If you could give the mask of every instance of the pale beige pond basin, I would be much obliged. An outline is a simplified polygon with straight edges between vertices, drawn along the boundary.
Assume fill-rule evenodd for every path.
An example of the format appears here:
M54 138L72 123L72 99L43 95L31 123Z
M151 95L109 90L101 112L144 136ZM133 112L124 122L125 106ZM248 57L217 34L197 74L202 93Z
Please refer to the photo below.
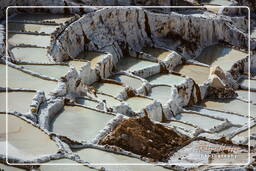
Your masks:
M57 88L57 82L53 81L50 81L39 78L23 72L9 66L8 69L8 87L13 88L25 88L32 89L41 90L45 91L46 96L47 95L56 88ZM0 73L2 73L2 77L0 77L0 86L4 87L7 85L5 84L6 78L5 72L6 70L6 65L0 64Z
M53 14L49 15L48 13L35 13L31 14L27 13L20 13L22 14L18 14L12 18L10 18L10 20L21 21L49 21L59 23L57 24L63 23L71 18L73 16L68 15L58 14Z
M111 107L120 105L121 101L120 101L113 97L108 95L102 94L97 94L97 98L99 98L101 100L105 100L108 107Z
M150 171L161 171L166 170L164 171L170 170L159 166L145 165L124 165L127 164L148 164L138 159L122 155L112 153L103 151L96 149L86 148L88 149L83 149L75 152L81 157L81 159L84 161L94 164L101 164L103 165L98 165L98 167L103 167L107 169L107 170L120 171L143 171L141 170ZM116 164L114 165L104 165L104 163L109 164ZM116 165L118 164L124 164L122 165Z
M124 75L115 75L113 79L119 82L123 83L128 86L133 87L131 88L137 89L142 87L142 82L141 80L130 76Z
M208 11L212 12L216 14L218 13L221 8L218 8L214 5L204 5L204 7L206 7Z
M152 86L151 92L148 96L151 98L152 98L162 103L163 104L165 104L170 100L171 96L172 87L168 86L154 86L153 88Z
M54 32L58 26L48 25L33 24L19 23L8 23L8 31L14 31L31 32L36 32L41 33L43 32L47 34L50 34Z
M37 46L42 47L46 47L50 45L50 36L46 35L39 35L23 34L9 33L8 36L8 40L9 44L14 46L23 44Z
M224 100L206 100L202 102L201 106L205 107L209 109L217 110L226 112L230 113L234 113L239 114L245 116L249 116L249 112L248 107L249 109L249 103L247 103L243 101L236 99L228 99ZM251 111L251 117L256 117L256 105L250 105Z
M117 84L107 83L101 83L97 82L92 85L97 89L97 92L100 92L106 94L111 95L115 97L119 95L120 93L121 92L125 90L125 87Z
M220 125L225 121L218 120L210 117L197 114L193 113L182 113L175 118L180 121L192 124L195 126L197 126L205 130L209 130L215 127L216 126Z
M94 108L96 108L96 107L98 104L98 102L88 99L84 98L77 98L76 101L76 103L86 106Z
M134 96L136 97L131 97L126 100L125 100L134 112L138 112L146 108L148 105L153 104L153 100L151 99L146 98L142 97L138 97Z
M15 47L11 49L11 51L13 54L15 58L15 59L23 61L32 62L43 63L52 62L52 61L47 55L47 49L45 48L27 47Z
M249 101L249 92L245 90L238 90L235 92L239 95L237 96L245 100ZM255 104L256 104L256 92L250 92L250 101Z
M85 108L76 106L65 106L64 108L54 120L52 121L51 126L51 130L56 133L61 135L66 136L74 140L80 141L85 140L83 141L87 141L91 140L96 137L100 130L102 130L106 125L114 116L110 115L90 109Z
M185 82L187 80L184 77L172 74L160 73L161 74L156 74L147 78L146 79L152 84L162 84L171 85L171 86L180 84Z
M17 112L22 113L24 114L29 112L30 110L30 106L32 102L32 98L37 94L34 92L8 92L8 112ZM0 111L6 111L6 92L1 92L0 95Z
M213 45L215 46L210 46L204 49L202 52L196 59L197 60L200 62L213 66L217 66L221 67L224 71L226 71L230 70L233 65L238 61L245 58L248 54L235 49L234 49L219 45Z
M197 84L202 84L208 79L210 70L208 67L202 66L191 64L186 64L184 65L180 65L175 68L175 71L180 73L181 74L182 74L193 79Z
M194 141L190 143L176 152L173 156L171 156L168 162L170 164L174 163L187 164L197 164L204 165L212 163L221 165L224 164L233 164L242 163L244 164L248 162L248 153L242 153L238 151L242 148L237 146L225 145L220 144L216 144L201 140L197 141ZM223 153L220 153L224 150L228 152L226 155L223 151ZM222 156L218 156L216 155L221 154ZM232 155L234 156L229 156L227 157L227 155ZM211 157L211 160L208 158ZM212 152L214 151L215 153Z
M159 59L163 60L169 55L173 52L171 51L159 48L153 48L147 47L149 48L143 48L142 51L155 57Z
M2 168L2 171L24 171L26 170L22 169L12 166L7 165L0 163L0 171Z
M48 155L55 154L58 152L58 148L56 144L53 140L51 140L49 136L38 128L37 128L25 121L17 117L12 115L8 115L8 155L14 157L19 158L25 160L31 160ZM5 156L6 150L6 137L5 139L6 133L6 127L5 122L6 124L6 115L2 114L0 114L0 154L4 154Z
M128 57L124 57L121 59L120 60L117 65L118 70L120 71L120 70L133 72L139 70L143 69L144 68L153 66L157 64L157 63L145 60L139 59L140 58Z
M103 57L107 54L93 51L84 51L82 52L75 58L79 59L83 59L89 61L90 61L91 65L91 68L95 68L98 62L99 63L101 60L102 62Z
M80 71L83 66L88 62L86 61L72 60L68 62L70 67L74 67L77 71Z
M68 67L70 66L62 65L18 65L24 67L24 69L27 69L37 73L41 75L42 75L55 78L58 79L63 76L65 76L68 72L70 68Z
M95 171L95 170L83 165L81 165L81 164L69 159L59 159L57 160L52 160L46 163L43 163L46 165L41 165L40 167L40 171L72 171L70 170L79 171ZM70 164L68 165L62 165L60 164ZM50 165L47 165L48 164Z

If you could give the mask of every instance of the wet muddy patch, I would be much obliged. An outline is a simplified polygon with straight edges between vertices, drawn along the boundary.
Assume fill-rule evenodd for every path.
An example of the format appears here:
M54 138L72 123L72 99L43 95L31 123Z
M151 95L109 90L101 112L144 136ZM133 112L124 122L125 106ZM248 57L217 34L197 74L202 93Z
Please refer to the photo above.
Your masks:
M171 151L180 146L186 141L188 140L188 138L182 137L172 130L168 129L163 126L159 124L154 124L147 116L139 118L132 118L125 120L118 125L112 132L101 140L100 144L106 145L105 144L117 146L122 148L128 151L156 160L164 160L168 158Z

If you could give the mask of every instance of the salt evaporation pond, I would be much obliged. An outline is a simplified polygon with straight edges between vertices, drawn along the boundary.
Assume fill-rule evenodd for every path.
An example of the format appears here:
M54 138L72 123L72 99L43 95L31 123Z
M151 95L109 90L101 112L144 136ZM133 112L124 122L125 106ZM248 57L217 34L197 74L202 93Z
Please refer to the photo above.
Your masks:
M114 116L90 109L76 106L64 106L64 108L54 120L52 121L51 126L51 131L61 135L66 136L74 140L81 141L89 141L96 137L100 130L102 130L106 125Z
M34 92L27 92L18 91L14 92L8 92L8 112L17 112L25 114L29 112L30 111L30 107L33 97L37 94ZM0 107L0 111L6 111L6 92L1 92L0 95L0 102L1 100Z
M9 18L10 21L14 20L16 21L25 22L34 21L39 22L37 21L50 22L54 22L59 24L63 23L68 20L72 18L72 16L68 15L58 14L54 14L48 15L45 13L33 13L33 15L32 15L28 13L20 13L22 14L18 14L11 18Z
M108 107L111 107L120 105L121 101L120 101L113 97L109 95L103 94L97 94L97 98L99 98L101 100L105 100Z
M165 171L170 169L166 169L159 166L145 165L125 165L125 164L132 164L136 163L137 164L148 164L138 159L126 156L103 151L96 149L86 148L88 149L77 150L76 152L81 158L83 160L90 163L94 164L98 163L103 165L99 165L97 166L101 166L109 170L116 170L135 171L139 171L143 170L152 171L158 170L156 171ZM115 165L104 165L104 163L108 164L109 163L115 164ZM121 165L122 162L124 165Z
M222 124L224 122L221 120L219 120L206 116L193 113L180 113L176 118L177 120L189 123L199 127L205 130L209 130L217 126Z
M115 75L113 79L119 82L123 83L128 86L133 87L131 88L137 89L142 87L142 82L141 80L130 76L124 75Z
M180 73L181 74L182 74L193 79L197 84L202 84L207 80L208 80L209 75L210 71L210 68L203 66L201 66L193 64L183 64L185 65L180 65L175 68L175 71Z
M50 45L50 36L46 35L37 35L27 34L23 34L9 33L8 36L8 42L10 45L17 46L22 44L29 45L33 46L46 47Z
M186 78L184 77L172 74L160 73L158 74L156 74L147 78L146 79L152 84L164 84L174 86L174 85L178 85L185 82L186 80Z
M147 67L151 67L157 64L157 63L145 60L139 59L140 58L130 57L124 57L118 62L117 67L119 71L123 70L124 71L128 71L132 72L140 70Z
M169 55L173 52L171 51L159 48L153 48L147 47L149 48L143 48L142 51L155 57L161 60L163 60Z
M153 104L153 100L148 98L142 97L138 97L134 96L136 97L131 97L126 100L125 100L132 109L134 112L138 112L142 110L148 106L148 105Z
M51 140L49 136L38 128L35 127L29 123L25 121L24 120L12 115L8 115L8 129L7 127L8 135L8 154L9 156L19 158L25 160L33 160L40 157L47 155L55 154L58 152L58 148L56 144L53 140ZM6 146L6 137L5 139L6 131L6 115L4 114L0 114L0 150L0 154L4 154L5 156L6 150L5 152Z
M226 71L230 70L233 65L238 61L245 58L248 54L235 49L234 49L219 45L213 45L215 46L210 46L204 49L202 52L196 59L197 60L200 62L213 66L218 66L224 70L225 71Z
M41 90L45 91L45 94L48 95L49 93L57 88L57 82L53 81L50 81L39 78L23 72L9 66L8 69L8 87L11 88L26 88L34 90ZM1 77L0 86L4 87L6 86L5 82L6 78L5 70L6 72L6 65L0 64L0 73L3 73L3 77Z
M168 86L155 86L153 87L152 87L151 91L148 96L151 98L152 98L162 103L162 104L166 104L170 99L171 97L172 87Z
M238 114L245 116L249 116L249 103L247 103L237 99L225 99L221 100L222 99L218 100L204 100L201 105L201 106L205 107L209 109L217 110L227 112ZM251 109L251 117L256 117L256 105L250 105Z
M52 160L49 162L45 163L45 165L40 166L40 171L69 171L73 170L78 171L95 171L95 170L90 168L86 166L81 165L81 164L69 159L59 159L57 160ZM64 166L60 164L62 164L69 164L71 165L66 165ZM47 165L48 164L50 165Z
M36 32L40 33L45 32L43 33L49 34L53 32L57 29L58 26L49 25L35 24L18 23L8 23L8 30L10 31L29 32Z
M53 61L47 56L47 50L46 48L28 47L15 47L11 49L11 51L13 54L16 60L24 61L28 62L41 63L48 63Z
M70 68L68 67L70 66L62 65L18 65L24 67L24 69L27 69L37 73L41 75L42 75L55 78L58 79L63 76L65 76L68 72Z
M97 108L96 107L99 103L95 101L85 98L81 97L77 98L76 99L76 103L89 107L93 108Z
M107 83L101 83L97 82L92 85L97 89L97 92L99 92L110 95L115 97L119 95L120 93L120 92L124 91L125 87L117 84Z

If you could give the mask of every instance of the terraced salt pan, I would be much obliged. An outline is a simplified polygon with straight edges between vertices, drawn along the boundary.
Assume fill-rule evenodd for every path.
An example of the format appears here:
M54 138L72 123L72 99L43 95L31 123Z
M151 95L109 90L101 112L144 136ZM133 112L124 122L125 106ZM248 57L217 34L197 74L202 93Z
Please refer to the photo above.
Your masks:
M97 108L95 107L99 104L97 102L89 99L83 98L77 98L76 101L76 103L89 107L93 108Z
M86 108L75 106L64 106L64 108L54 120L52 121L51 126L51 131L61 135L66 136L74 140L80 141L84 140L85 141L93 140L99 132L101 130L104 128L108 121L110 121L114 116L110 115L94 110Z
M197 108L192 107L191 110L197 112L202 113L202 114L210 116L215 117L226 119L232 123L232 124L237 125L241 125L241 126L248 123L248 118L243 116L233 115L229 114L231 113L226 113L221 111L219 112L220 111L215 111L203 108L199 107L201 108L195 107Z
M218 100L206 100L202 102L201 106L205 107L209 109L217 110L221 111L234 113L239 114L245 116L249 116L249 112L248 107L249 109L249 104L240 100L236 99L225 99L221 100L222 99ZM251 111L251 117L256 117L256 105L250 105Z
M228 163L232 164L243 163L247 163L248 157L248 153L240 153L237 151L241 148L240 147L224 145L210 143L210 142L200 140L198 141L194 141L189 144L181 149L177 152L169 159L168 163L178 163L183 164L181 163L200 164L204 165L202 164L216 163L221 164ZM229 152L226 155L236 155L236 159L234 156L232 157L220 157L220 160L218 160L218 156L214 155L211 155L213 151L220 152L222 151L225 150ZM226 153L221 153L222 155ZM216 154L220 154L218 153L213 153ZM211 159L208 158L211 156Z
M186 79L184 77L172 74L158 73L160 74L156 74L147 78L146 79L152 84L164 84L173 86L176 85L180 84L185 82Z
M24 114L29 112L31 103L32 103L32 98L37 94L34 92L8 92L8 112L17 112L22 113ZM0 107L0 111L6 111L6 92L1 92L0 95L0 102L1 100Z
M146 98L142 97L138 97L134 96L136 97L131 97L126 100L125 100L132 109L134 112L138 112L142 110L148 106L149 105L153 103L153 100L151 99Z
M15 59L23 61L39 63L45 63L52 62L52 61L47 55L47 49L45 48L27 47L15 47L11 49L11 51L13 54L15 58Z
M23 72L9 66L8 69L8 87L11 88L26 88L30 89L41 90L45 91L45 94L48 95L51 91L55 90L57 86L57 82L53 81L44 80L42 79ZM1 87L5 87L6 86L5 82L6 78L6 65L0 64L0 74L1 72L3 76L1 77L0 84Z
M239 128L240 127L234 126L232 126L228 128L220 131L217 133L224 136L226 136Z
M175 68L175 71L180 73L181 74L182 74L193 79L197 84L203 84L208 78L210 70L208 67L202 66L191 64L183 64L185 65L180 65Z
M120 85L109 83L101 83L97 82L92 85L95 87L96 87L98 93L99 92L104 93L110 95L114 96L114 97L118 96L120 92L124 91L125 87L124 87Z
M153 66L157 64L158 63L156 63L149 61L143 60L138 58L130 57L125 57L123 58L118 62L117 67L119 71L123 70L124 71L128 71L132 72L140 70L144 68Z
M240 98L241 98L245 100L249 101L249 95L248 91L244 90L237 90L236 92ZM255 104L256 104L256 92L250 92L250 101Z
M226 71L230 70L235 63L240 60L245 58L248 54L234 49L219 45L213 45L215 46L210 46L204 49L202 52L196 59L197 60L200 62L213 66L217 66L221 67L224 71Z
M86 166L84 166L72 160L68 159L60 159L56 160L52 160L44 164L54 164L52 165L44 165L40 166L40 171L69 171L73 170L78 171L92 171L95 169L92 169ZM71 165L66 165L64 166L60 164L62 164L69 164ZM54 165L57 164L59 165Z
M83 149L75 152L81 157L81 159L85 161L93 164L94 163L102 163L102 165L96 165L99 167L103 167L107 169L108 170L119 171L117 170L134 171L139 171L143 170L152 171L163 171L170 170L159 166L145 165L124 165L126 164L131 164L135 163L142 164L148 164L138 159L129 157L128 156L120 155L95 149L86 148L88 149ZM123 165L104 165L104 163L107 163L118 164L122 163Z
M201 128L205 130L209 130L219 125L221 125L224 121L219 120L205 116L193 113L183 113L179 114L176 118L178 120L192 124L199 127L200 128Z
M12 115L8 115L8 154L9 156L19 158L25 160L33 160L35 159L46 155L55 154L58 152L58 148L54 141L50 139L50 137L45 133L39 129L33 126L27 122L17 117ZM6 150L5 152L6 146L6 137L5 139L6 132L6 128L5 130L6 124L6 115L0 113L0 154L4 154L5 156Z
M126 75L115 75L113 79L119 82L123 83L128 86L133 87L131 88L137 89L142 87L142 81L136 78L131 77Z
M103 58L106 54L98 52L90 51L85 51L81 52L76 58L79 59L84 59L91 62L91 68L95 68L97 63L100 63L98 62L102 61Z
M34 24L18 23L8 23L8 31L30 32L36 32L41 33L43 32L47 34L50 34L56 30L58 26L48 25Z
M42 47L46 47L50 45L50 36L46 35L37 35L25 34L21 34L9 33L8 36L8 40L9 44L15 46L23 44L37 46Z
M63 65L18 65L23 67L24 67L24 68L40 74L40 75L44 75L50 77L52 77L58 79L61 77L66 75L67 74L69 70L69 66Z
M105 100L108 107L111 107L120 105L121 101L118 100L111 96L102 94L97 94L97 98L102 99L100 100Z
M168 86L154 86L156 87L152 87L151 92L148 96L151 98L152 98L162 103L162 104L166 104L170 99L171 95L172 87Z
M18 14L13 17L14 18L9 18L9 20L22 21L48 21L55 22L59 24L63 23L71 18L72 18L72 16L60 14L51 14L51 15L44 13L35 13L31 14L27 13L20 13L22 14Z
M10 165L1 164L0 162L0 168L4 170L2 171L26 171L24 170L16 167L8 166Z
M151 48L150 47L142 49L142 51L151 55L161 60L163 60L169 55L173 52L171 51L169 51L164 49L156 48Z

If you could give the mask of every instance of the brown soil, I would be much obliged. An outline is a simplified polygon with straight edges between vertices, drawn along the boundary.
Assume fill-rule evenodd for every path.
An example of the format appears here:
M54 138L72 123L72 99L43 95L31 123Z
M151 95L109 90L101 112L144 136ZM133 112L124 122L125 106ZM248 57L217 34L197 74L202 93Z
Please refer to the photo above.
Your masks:
M122 148L128 151L141 155L145 157L151 158L157 161L163 161L168 158L171 151L178 147L186 141L188 140L188 138L180 136L172 130L168 129L163 126L159 124L155 124L146 116L139 118L131 118L123 121L108 135L101 140L100 139L100 144L104 145L108 144L109 145L114 145Z

